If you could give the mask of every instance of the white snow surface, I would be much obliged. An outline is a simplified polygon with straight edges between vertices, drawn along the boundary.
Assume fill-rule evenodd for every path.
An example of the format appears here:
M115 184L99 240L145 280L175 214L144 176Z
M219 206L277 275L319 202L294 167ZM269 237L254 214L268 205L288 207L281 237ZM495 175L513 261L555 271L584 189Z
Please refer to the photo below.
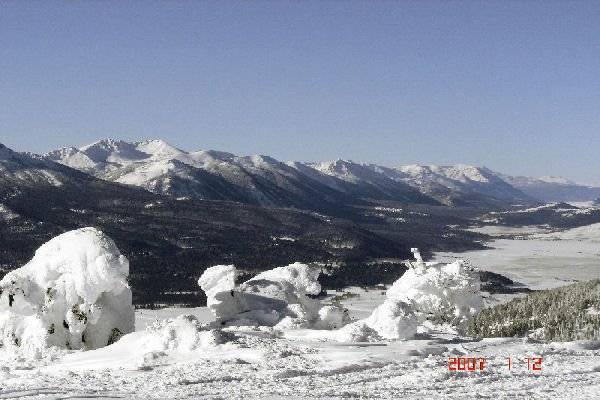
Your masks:
M535 235L535 238L551 240L583 241L600 242L600 223L599 223L589 225L570 229L563 231Z
M309 399L313 398L334 399L359 398L394 399L446 399L459 395L465 398L523 398L550 399L561 398L594 399L600 389L600 342L541 343L512 338L475 341L450 335L439 334L417 339L397 341L382 340L369 343L344 343L314 339L310 329L287 331L283 338L271 328L235 327L213 330L205 327L211 322L180 315L191 311L198 315L207 315L202 309L165 309L161 310L140 310L135 314L171 319L125 336L113 345L93 351L65 351L50 359L32 361L10 358L0 349L0 398L33 398L50 399L73 398L177 399L184 398ZM482 372L448 372L448 357L486 357L486 369ZM343 305L353 311L353 303L358 300L363 308L367 303L360 300L365 296L374 308L384 297L380 291L357 289L355 298L344 301ZM526 357L543 357L543 370L538 372L528 371ZM512 370L507 367L507 357L512 359Z
M83 228L59 235L39 248L30 262L24 266L5 275L0 282L0 345L40 358L49 346L72 349L93 349L105 346L123 334L134 331L134 316L130 289L126 281L129 271L128 261L119 251L113 241L95 228Z
M2 203L0 203L0 219L6 221L14 220L20 216Z
M491 173L487 169L468 165L458 164L453 166L421 165L412 165L402 166L396 169L401 172L419 181L423 182L428 180L432 180L449 188L454 187L457 181L461 183L476 182L486 183L490 181L486 173Z

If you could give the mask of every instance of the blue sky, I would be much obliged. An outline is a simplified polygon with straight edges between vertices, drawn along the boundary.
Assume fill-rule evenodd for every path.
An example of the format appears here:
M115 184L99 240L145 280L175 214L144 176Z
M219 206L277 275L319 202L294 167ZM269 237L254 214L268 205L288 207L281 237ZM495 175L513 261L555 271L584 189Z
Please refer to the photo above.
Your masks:
M162 138L186 150L217 149L242 154L268 154L280 159L316 160L342 158L392 165L412 163L471 163L514 174L561 175L580 181L600 183L600 2L590 1L442 1L334 1L316 2L294 1L156 1L36 2L0 0L0 141L15 149L42 152L62 146L86 144L105 137L129 139Z

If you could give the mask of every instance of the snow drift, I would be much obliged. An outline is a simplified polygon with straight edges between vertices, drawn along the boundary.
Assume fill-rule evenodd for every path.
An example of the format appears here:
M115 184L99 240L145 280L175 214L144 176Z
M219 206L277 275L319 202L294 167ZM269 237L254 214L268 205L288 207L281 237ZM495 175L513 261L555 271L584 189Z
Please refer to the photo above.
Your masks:
M39 356L44 349L51 346L69 349L93 349L105 346L115 341L122 335L134 331L134 310L132 306L132 294L126 280L129 272L129 262L119 251L113 241L97 229L83 228L59 235L43 245L37 250L32 260L22 267L7 274L0 282L0 344L19 348L26 353Z
M115 346L111 346L103 350L112 353L129 352L137 357L136 367L141 370L151 369L155 365L164 362L165 357L175 357L177 353L189 355L190 352L209 352L220 344L227 342L227 336L220 330L212 329L206 324L201 323L194 315L181 315L174 318L156 322L155 324L148 327L145 332L137 332L132 335L127 335Z
M169 350L192 351L201 348L212 347L218 344L224 343L226 340L220 330L210 329L208 325L202 323L193 315L187 315L183 314L171 319L161 321L157 321L154 325L149 326L146 331L148 338L144 344L150 348L164 351Z
M225 325L275 326L277 328L306 328L337 329L349 321L343 309L332 305L324 306L317 300L308 296L321 293L321 287L317 280L320 273L319 266L296 263L284 267L280 267L263 272L240 285L235 285L236 270L234 266L219 265L206 270L197 282L206 294L208 306L215 315L218 323Z
M471 267L461 260L448 264L423 262L417 249L413 249L417 261L410 264L409 270L390 287L386 294L386 300L372 312L370 316L346 326L339 332L339 339L345 341L366 341L375 340L379 337L386 339L408 339L414 337L420 326L423 330L440 329L455 333L464 333L470 318L482 308L479 274Z

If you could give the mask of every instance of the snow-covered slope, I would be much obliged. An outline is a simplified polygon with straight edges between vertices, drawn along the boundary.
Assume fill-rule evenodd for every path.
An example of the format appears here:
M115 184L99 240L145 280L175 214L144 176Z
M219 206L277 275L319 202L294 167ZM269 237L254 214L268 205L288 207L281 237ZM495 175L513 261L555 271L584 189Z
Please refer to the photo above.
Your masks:
M600 198L600 187L582 185L566 179L558 177L549 177L535 178L520 176L516 176L502 175L502 178L513 186L519 189L525 193L540 200L550 202L580 202L591 201Z
M595 399L600 388L600 342L591 340L571 342L545 342L518 337L473 339L454 335L435 333L409 340L381 340L371 343L347 343L324 339L324 331L293 329L276 332L270 327L238 327L212 328L206 309L181 309L137 310L138 321L170 318L125 336L112 345L92 351L60 351L51 357L35 360L14 356L4 348L0 348L0 397L47 398L109 398L114 397L138 399L197 398L242 398L253 399L276 398L310 399L319 398L446 399L458 393L467 398L560 398ZM346 292L355 295L340 302L352 314L371 311L385 300L383 291L358 289ZM449 369L450 362L458 357L475 357L485 360L476 371ZM529 357L542 358L542 369L534 372L529 366Z
M308 165L318 172L329 177L336 178L348 184L344 186L336 182L335 187L350 193L356 196L379 199L383 199L422 203L436 204L435 200L422 193L419 188L415 188L399 180L394 180L381 170L384 168L373 164L364 164L346 160L337 160L310 164Z
M388 175L394 179L400 180L418 188L425 193L447 204L470 205L501 203L517 204L534 202L534 199L507 183L496 173L486 168L460 164L452 166L418 165L410 165L384 170Z
M42 185L61 186L65 180L64 176L65 172L55 164L35 157L27 154L19 153L13 151L0 143L0 186L13 186L17 184L30 186L37 185Z
M322 173L359 186L364 190L394 198L402 197L415 198L409 187L419 191L421 195L432 198L444 204L451 205L491 206L536 202L535 200L507 183L494 172L486 168L466 165L444 166L433 166L410 165L393 168L372 164L359 164L343 160L313 164L314 169Z
M299 205L310 196L299 188L298 181L293 169L272 159L260 156L240 157L228 153L212 151L201 151L189 153L176 148L161 140L154 140L132 143L107 139L76 149L63 149L48 153L46 157L58 162L90 173L100 178L125 184L139 186L156 193L166 194L178 197L191 197L201 199L230 200L265 205L275 205L288 206ZM317 188L312 191L316 192L321 188Z

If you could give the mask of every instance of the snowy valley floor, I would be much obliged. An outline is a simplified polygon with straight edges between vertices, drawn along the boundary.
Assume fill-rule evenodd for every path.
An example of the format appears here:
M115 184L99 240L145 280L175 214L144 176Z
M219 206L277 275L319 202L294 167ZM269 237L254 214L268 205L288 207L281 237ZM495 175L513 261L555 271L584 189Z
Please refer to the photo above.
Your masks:
M416 340L345 344L325 341L327 332L304 330L285 331L281 338L268 329L227 328L225 342L206 350L163 352L145 342L146 328L156 321L186 313L195 315L203 322L213 318L206 308L190 309L138 310L136 314L136 332L111 346L89 352L62 352L35 362L10 356L0 349L0 399L11 398L138 398L143 399L188 398L230 399L239 398L273 399L342 398L423 399L448 398L564 398L577 399L600 398L600 342L541 343L523 339L490 339L471 341L440 334ZM550 241L539 239L525 241L501 239L498 250L468 253L474 265L501 273L536 288L551 287L577 280L599 277L600 261L596 243L573 240ZM354 317L363 317L384 300L383 289L351 289L353 295L342 301ZM448 358L461 356L486 358L485 370L481 372L456 372L448 370ZM529 371L526 357L542 357L542 371ZM559 251L565 259L554 258ZM512 369L508 368L508 357L512 360Z

